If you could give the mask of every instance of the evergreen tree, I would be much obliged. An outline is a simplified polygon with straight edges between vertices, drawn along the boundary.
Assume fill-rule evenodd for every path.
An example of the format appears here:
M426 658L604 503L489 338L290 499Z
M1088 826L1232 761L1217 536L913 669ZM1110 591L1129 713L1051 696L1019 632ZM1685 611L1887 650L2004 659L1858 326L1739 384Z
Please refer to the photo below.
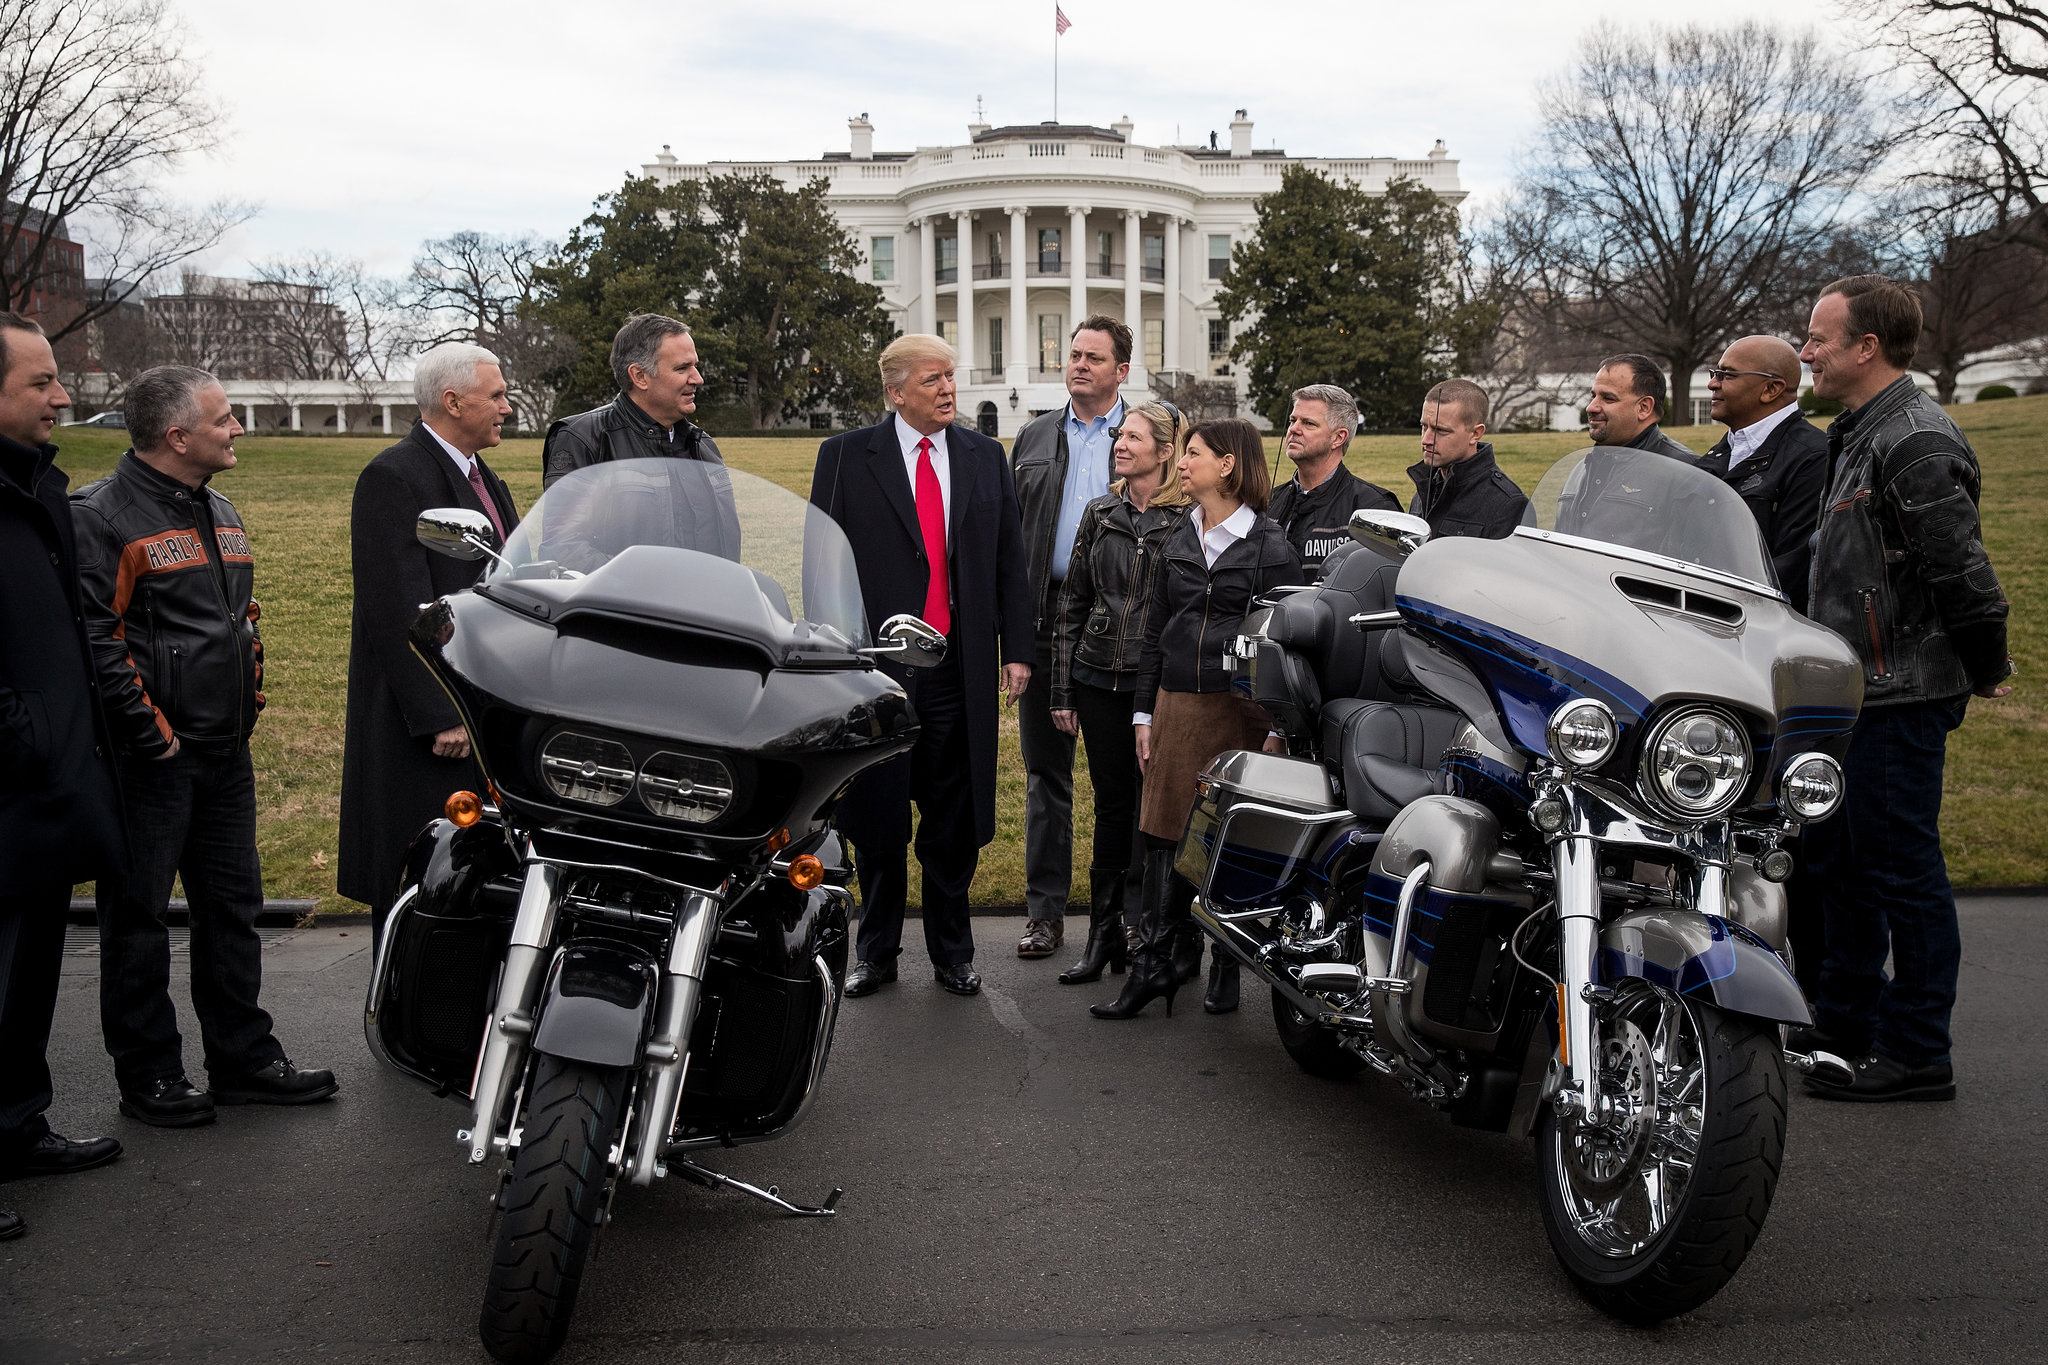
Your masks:
M1276 426L1285 426L1293 390L1315 383L1336 383L1355 395L1366 427L1417 426L1423 396L1432 384L1454 374L1489 322L1486 309L1462 293L1457 214L1433 192L1411 180L1395 179L1378 196L1300 166L1288 168L1278 189L1257 201L1257 235L1236 245L1217 300L1226 319L1247 320L1230 353L1245 364L1256 409Z

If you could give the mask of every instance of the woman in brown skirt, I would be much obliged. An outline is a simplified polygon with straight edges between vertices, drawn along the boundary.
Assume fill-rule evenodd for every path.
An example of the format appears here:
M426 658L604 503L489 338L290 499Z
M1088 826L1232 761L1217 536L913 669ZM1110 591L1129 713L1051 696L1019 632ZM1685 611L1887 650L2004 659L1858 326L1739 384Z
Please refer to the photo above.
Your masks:
M1256 600L1278 587L1303 581L1299 561L1280 527L1264 514L1271 489L1260 432L1246 420L1233 418L1199 423L1190 434L1179 464L1182 487L1196 504L1167 541L1148 617L1133 721L1137 752L1144 777L1139 823L1147 845L1139 945L1118 1000L1090 1007L1098 1018L1131 1019L1154 998L1165 997L1169 1015L1176 990L1200 970L1201 936L1190 914L1194 888L1173 870L1174 851L1196 796L1196 778L1214 757L1229 750L1281 747L1261 709L1234 690L1222 658ZM1224 956L1213 962L1205 1008L1217 1013L1237 1008L1237 964Z

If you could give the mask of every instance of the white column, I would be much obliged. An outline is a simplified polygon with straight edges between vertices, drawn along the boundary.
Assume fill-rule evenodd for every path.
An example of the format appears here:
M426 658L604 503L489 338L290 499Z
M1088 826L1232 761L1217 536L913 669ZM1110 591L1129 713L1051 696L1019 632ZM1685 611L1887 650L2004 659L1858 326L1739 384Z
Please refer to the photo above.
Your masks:
M1087 295L1088 244L1086 240L1086 218L1089 211L1087 206L1070 206L1068 210L1070 222L1069 237L1072 247L1068 254L1070 265L1070 315L1067 320L1067 329L1070 334L1088 314Z
M959 210L953 215L956 227L956 316L958 323L958 383L962 386L972 383L976 339L974 335L975 319L973 287L972 246L972 213L967 210ZM963 417L973 424L971 416L963 412Z
M1028 382L1028 371L1031 362L1027 360L1025 275L1026 271L1026 207L1011 207L1007 210L1011 221L1010 300L1010 353L1006 358L1006 370L1012 386Z
M338 435L346 435L348 431L348 414L346 404L336 403L336 429Z
M1164 226L1165 242L1165 274L1163 296L1163 325L1164 343L1162 360L1165 370L1181 370L1181 310L1180 287L1181 249L1180 235L1181 221L1177 215L1169 215Z
M1125 216L1124 248L1126 257L1124 283L1124 321L1133 333L1133 352L1128 383L1134 390L1148 386L1149 380L1145 373L1144 332L1142 318L1141 266L1142 248L1139 212L1127 209Z
M244 420L243 425L245 430L252 431L256 429L256 416L257 408L254 402L244 403Z
M293 403L290 408L290 422L292 430L299 431L303 429L301 418L301 406Z
M928 334L937 334L936 295L936 271L934 225L932 219L928 216L919 221L920 267L922 285L921 308L921 332Z
M382 430L387 436L391 434L393 429L392 404L386 403L381 405L382 421Z

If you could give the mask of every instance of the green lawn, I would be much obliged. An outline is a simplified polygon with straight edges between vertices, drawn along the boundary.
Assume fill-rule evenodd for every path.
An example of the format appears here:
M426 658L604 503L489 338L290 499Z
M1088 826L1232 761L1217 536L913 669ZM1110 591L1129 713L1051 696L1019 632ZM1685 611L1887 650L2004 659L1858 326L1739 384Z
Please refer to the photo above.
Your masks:
M259 841L270 895L319 898L327 912L355 907L336 896L334 870L350 601L348 510L355 475L385 442L358 438L244 437L237 448L242 463L217 484L239 507L253 542L266 648L267 710L253 740L259 787ZM2042 800L2048 767L2048 633L2043 627L2048 578L2048 452L2048 396L1962 406L1954 410L1984 462L1986 541L2013 607L2012 649L2022 668L2019 691L2005 701L1973 701L1969 722L1952 743L1943 823L1952 874L1962 886L2048 882L2048 807ZM1014 718L1004 720L997 840L985 851L973 893L980 904L1022 903L1023 778ZM730 462L806 494L814 449L807 441L777 438L721 440ZM1528 488L1554 460L1585 444L1582 433L1501 436L1495 444L1503 469ZM76 486L107 471L126 444L120 432L69 430L59 432L60 463ZM1417 457L1413 438L1373 437L1360 440L1351 458L1358 473L1408 496L1404 468ZM539 494L539 441L518 439L491 456L523 510ZM1673 436L1702 451L1719 435L1719 428L1673 429ZM1076 821L1084 851L1089 815L1086 781L1079 782Z

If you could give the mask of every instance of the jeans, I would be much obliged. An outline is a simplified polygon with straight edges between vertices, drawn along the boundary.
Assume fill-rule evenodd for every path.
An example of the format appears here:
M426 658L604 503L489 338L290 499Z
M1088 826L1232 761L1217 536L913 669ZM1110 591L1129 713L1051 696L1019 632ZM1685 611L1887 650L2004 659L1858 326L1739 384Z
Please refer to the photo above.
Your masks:
M259 1003L262 943L253 925L264 899L255 839L255 795L249 751L245 744L227 755L184 750L168 760L122 759L122 786L128 833L129 872L96 884L101 944L101 1013L104 1038L121 1088L130 1092L183 1073L182 1042L169 992L171 957L165 918L174 878L182 875L190 909L191 987L208 1072L221 1079L248 1075L285 1056Z
M1089 778L1094 794L1094 818L1090 864L1093 871L1129 870L1131 883L1141 879L1144 847L1135 832L1141 785L1132 722L1135 692L1120 692L1077 682L1073 684L1075 707L1086 748ZM1127 903L1135 907L1139 899L1136 887L1127 887Z
M1808 827L1802 837L1820 896L1826 943L1815 1010L1817 1025L1860 1052L1864 1046L1909 1066L1947 1063L1961 951L1957 914L1940 844L1939 820L1946 738L1964 720L1966 698L1883 706L1864 711L1853 731L1844 767L1847 789L1843 806L1833 817ZM1889 979L1884 969L1888 952L1893 962Z
M1065 916L1072 875L1072 830L1073 772L1077 740L1054 727L1050 715L1050 685L1053 638L1048 632L1037 639L1037 663L1019 703L1020 745L1027 775L1025 849L1026 918L1061 921Z
M50 1131L44 1115L52 1100L52 1077L45 1057L59 989L70 886L56 885L0 890L0 1172L11 1164L13 1154L33 1145Z

